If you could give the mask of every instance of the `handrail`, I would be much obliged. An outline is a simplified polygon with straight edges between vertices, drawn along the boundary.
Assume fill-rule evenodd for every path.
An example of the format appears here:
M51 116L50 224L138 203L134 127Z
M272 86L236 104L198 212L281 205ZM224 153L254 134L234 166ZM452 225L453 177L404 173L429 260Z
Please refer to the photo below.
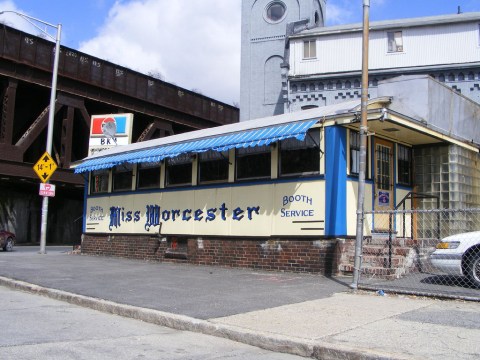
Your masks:
M439 196L427 194L413 192L409 192L396 206L393 211L398 210L402 205L405 211L406 202L407 200L422 199L437 199L437 209L441 208L440 207L440 200ZM388 243L389 249L388 264L388 268L392 268L393 243L392 235L393 233L393 215L394 214L390 213L389 218L389 236ZM403 226L403 238L405 238L405 234L406 222L405 217L406 213L404 211L402 216ZM437 234L440 238L440 214L437 214ZM411 221L411 229L410 234L412 241L414 232L413 229L413 221ZM413 209L413 202L412 207Z

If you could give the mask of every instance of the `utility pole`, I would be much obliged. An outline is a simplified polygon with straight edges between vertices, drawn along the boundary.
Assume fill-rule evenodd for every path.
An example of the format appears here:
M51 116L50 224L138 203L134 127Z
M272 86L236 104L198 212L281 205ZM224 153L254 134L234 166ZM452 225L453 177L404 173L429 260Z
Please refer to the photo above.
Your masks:
M370 0L363 0L363 32L362 55L362 78L361 101L360 145L359 164L358 198L357 201L357 224L356 231L355 254L353 281L350 287L356 290L358 286L362 261L363 234L364 222L365 179L366 178L367 142L368 127L367 124L368 97L368 61L369 39L369 20Z

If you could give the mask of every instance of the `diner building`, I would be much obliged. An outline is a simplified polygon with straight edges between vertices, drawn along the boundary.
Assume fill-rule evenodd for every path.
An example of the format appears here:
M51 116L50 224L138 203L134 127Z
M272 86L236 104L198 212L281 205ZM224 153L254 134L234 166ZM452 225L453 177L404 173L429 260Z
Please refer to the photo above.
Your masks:
M180 261L199 264L335 274L342 271L349 260L345 255L355 237L360 143L360 100L342 103L206 129L118 147L94 154L75 165L75 172L85 174L86 183L83 231L81 253L163 261ZM450 187L456 186L465 206L480 206L479 105L429 76L397 78L378 83L378 97L368 102L368 137L365 210L392 210L412 192L433 187L436 177L442 182L442 206L449 207L454 200L447 195ZM364 220L364 236L369 237L387 230L379 217L369 216ZM395 231L412 234L398 221Z

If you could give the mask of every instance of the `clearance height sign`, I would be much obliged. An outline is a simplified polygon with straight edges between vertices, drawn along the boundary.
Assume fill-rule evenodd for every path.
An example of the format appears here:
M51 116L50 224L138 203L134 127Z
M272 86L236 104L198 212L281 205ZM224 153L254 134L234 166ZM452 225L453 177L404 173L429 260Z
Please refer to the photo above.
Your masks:
M86 232L115 234L116 233L156 234L195 235L254 236L297 235L323 235L325 215L324 181L313 181L312 182L275 184L251 186L226 187L211 189L176 191L147 194L136 194L121 196L96 197L87 199L86 216Z

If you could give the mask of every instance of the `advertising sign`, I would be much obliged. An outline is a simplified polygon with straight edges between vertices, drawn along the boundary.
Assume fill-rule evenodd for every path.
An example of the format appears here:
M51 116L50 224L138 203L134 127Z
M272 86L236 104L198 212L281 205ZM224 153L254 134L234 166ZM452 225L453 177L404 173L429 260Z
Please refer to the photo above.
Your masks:
M87 200L86 215L86 232L105 233L111 234L120 233L179 235L210 235L261 236L284 235L323 235L325 215L324 211L324 181L316 182L284 184L274 184L240 187L226 187L185 191L174 191L134 194L119 196L94 197Z
M133 120L133 114L129 113L122 114L93 115L91 121L88 157L102 151L120 145L126 145L131 143Z

